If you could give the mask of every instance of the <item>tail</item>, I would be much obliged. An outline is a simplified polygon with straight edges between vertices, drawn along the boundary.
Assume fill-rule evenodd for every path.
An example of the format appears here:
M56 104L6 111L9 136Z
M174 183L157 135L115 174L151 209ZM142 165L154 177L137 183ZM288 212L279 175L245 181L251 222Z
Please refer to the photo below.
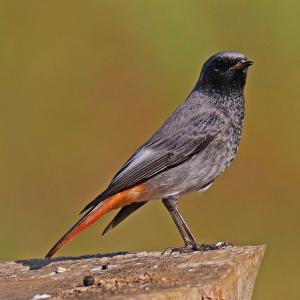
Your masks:
M123 191L112 196L90 209L64 236L55 244L47 254L44 258L49 258L53 256L59 249L81 232L87 228L106 213L113 209L128 205L133 202L137 201L140 196L144 191L144 185L142 184L132 188L128 190Z

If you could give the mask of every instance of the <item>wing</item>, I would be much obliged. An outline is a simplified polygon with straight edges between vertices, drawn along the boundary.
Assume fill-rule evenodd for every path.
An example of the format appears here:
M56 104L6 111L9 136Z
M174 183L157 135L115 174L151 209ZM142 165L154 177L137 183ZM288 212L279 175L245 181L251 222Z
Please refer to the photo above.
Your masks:
M196 154L204 150L219 134L226 126L227 120L224 116L214 112L202 112L194 122L193 119L187 120L186 124L172 134L163 137L155 135L132 156L116 175L106 190L94 200L86 206L82 212L93 207L108 197L122 191L130 188L133 186L146 181L156 175L180 164L189 159Z

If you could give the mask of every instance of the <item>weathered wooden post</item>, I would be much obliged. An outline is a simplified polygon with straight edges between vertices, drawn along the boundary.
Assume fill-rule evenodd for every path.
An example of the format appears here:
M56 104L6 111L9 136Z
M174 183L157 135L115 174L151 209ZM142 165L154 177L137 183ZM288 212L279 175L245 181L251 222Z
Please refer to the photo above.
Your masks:
M122 253L71 258L56 258L48 260L40 259L0 263L0 300L31 299L140 299L163 300L167 299L236 300L250 300L255 281L264 252L266 246L246 246L244 247L234 247L216 251L196 252L185 254L174 253L170 254L164 254L160 252Z

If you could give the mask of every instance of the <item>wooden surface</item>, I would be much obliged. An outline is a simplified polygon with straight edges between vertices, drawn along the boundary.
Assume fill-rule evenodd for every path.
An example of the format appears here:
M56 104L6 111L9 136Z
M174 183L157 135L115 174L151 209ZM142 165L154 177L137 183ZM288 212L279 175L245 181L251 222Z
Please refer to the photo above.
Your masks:
M234 247L221 250L183 254L176 253L166 254L158 252L125 253L79 257L64 257L47 260L42 259L24 260L0 263L0 300L29 299L140 299L182 299L223 300L232 299L247 300L251 299L252 292L261 261L265 250L265 246L247 246L245 247ZM83 280L86 275L92 275L86 283L94 281L94 285L84 287Z

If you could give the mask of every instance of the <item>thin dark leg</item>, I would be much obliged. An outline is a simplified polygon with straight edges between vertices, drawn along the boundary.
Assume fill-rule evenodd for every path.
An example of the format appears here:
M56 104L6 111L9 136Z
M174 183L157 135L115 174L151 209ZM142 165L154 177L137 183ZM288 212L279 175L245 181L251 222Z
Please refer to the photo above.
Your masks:
M178 198L174 197L170 197L166 198L163 198L162 201L165 206L169 212L173 219L184 241L186 247L194 249L197 248L197 244L193 235L187 224L179 212L177 206L178 202Z
M179 248L171 249L171 251L187 252L192 251L199 251L218 250L227 248L232 246L232 244L224 242L220 242L216 244L205 244L199 245L196 241L189 228L187 224L179 212L177 207L178 201L178 197L169 197L167 198L163 198L162 201L172 217L184 241L185 246L183 248Z

